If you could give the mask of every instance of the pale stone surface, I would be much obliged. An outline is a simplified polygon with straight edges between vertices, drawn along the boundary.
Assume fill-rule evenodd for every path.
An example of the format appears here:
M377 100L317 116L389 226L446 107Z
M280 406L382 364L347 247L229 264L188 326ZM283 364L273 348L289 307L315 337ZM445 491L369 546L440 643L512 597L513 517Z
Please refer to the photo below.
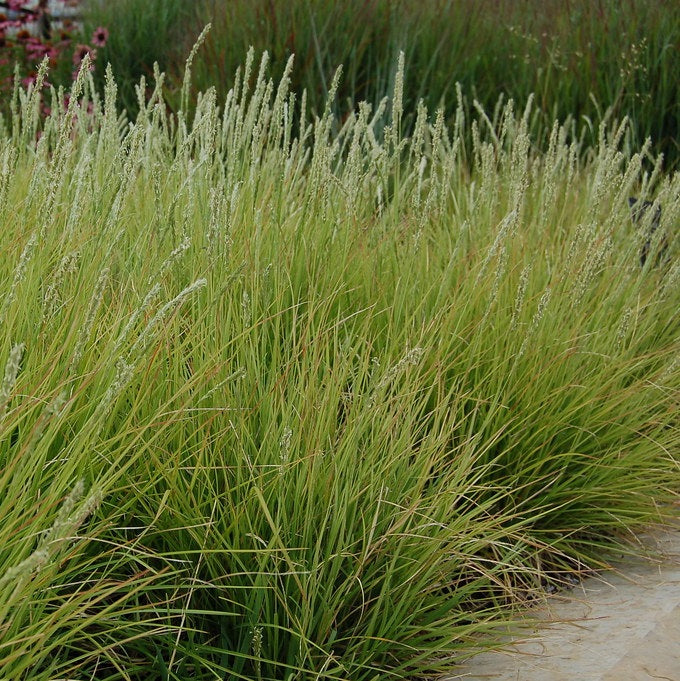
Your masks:
M550 599L547 604L528 612L527 624L514 632L503 652L481 653L446 677L446 681L639 681L680 681L680 531L656 536L654 542L667 555L663 561L653 562L629 558L617 566L617 571L590 578L573 590Z

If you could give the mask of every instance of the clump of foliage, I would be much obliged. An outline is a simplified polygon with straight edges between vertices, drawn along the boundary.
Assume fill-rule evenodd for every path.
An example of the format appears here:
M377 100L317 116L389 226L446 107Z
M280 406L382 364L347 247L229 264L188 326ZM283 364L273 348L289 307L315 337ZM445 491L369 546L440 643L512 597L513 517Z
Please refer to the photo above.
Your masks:
M328 82L329 98L319 117L310 117L307 99L290 90L291 62L276 83L251 50L222 106L212 88L192 101L188 67L177 114L167 113L160 71L134 122L120 119L111 70L101 99L86 55L68 101L51 91L51 116L40 119L41 87L16 92L13 119L0 122L0 478L0 676L13 679L379 679L438 675L493 635L493 626L549 583L606 564L609 550L635 550L635 532L677 516L680 376L677 312L680 278L677 240L668 242L669 265L654 267L661 240L680 216L680 178L644 164L650 149L621 150L628 122L600 126L598 146L585 149L575 123L554 122L546 154L530 138L531 100L520 111L512 101L472 115L460 89L454 121L419 104L410 135L404 135L404 56L399 57L391 100L375 108L363 102L341 124L332 113L340 73ZM664 204L644 269L639 266L639 248L649 237L649 223L631 221L628 196Z

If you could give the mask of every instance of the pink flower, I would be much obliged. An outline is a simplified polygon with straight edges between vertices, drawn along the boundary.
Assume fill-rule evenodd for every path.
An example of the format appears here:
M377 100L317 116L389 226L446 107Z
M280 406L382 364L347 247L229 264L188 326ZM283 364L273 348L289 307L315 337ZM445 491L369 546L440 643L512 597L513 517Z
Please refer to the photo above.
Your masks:
M8 29L21 27L24 24L19 20L12 20L6 19L1 21L0 22L0 30L4 31Z
M77 67L81 63L85 56L89 54L92 62L96 59L96 50L88 45L80 44L76 46L73 56L73 62Z
M94 30L91 40L92 44L98 47L104 47L108 41L109 33L108 29L100 26Z
M29 38L25 45L25 49L28 59L33 60L39 60L50 52L50 47L42 43L36 38Z

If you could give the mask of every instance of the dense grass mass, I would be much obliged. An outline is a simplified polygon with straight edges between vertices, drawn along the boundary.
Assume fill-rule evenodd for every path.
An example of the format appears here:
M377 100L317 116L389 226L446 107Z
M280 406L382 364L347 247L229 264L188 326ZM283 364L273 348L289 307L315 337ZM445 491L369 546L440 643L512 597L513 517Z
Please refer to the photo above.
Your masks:
M552 581L605 564L610 550L634 550L636 530L671 519L680 486L678 408L680 398L679 265L677 239L669 246L670 263L655 267L654 251L680 215L680 177L645 165L648 152L622 153L626 121L601 127L598 146L584 149L574 123L554 124L547 153L536 152L528 132L533 107L509 104L469 117L462 97L451 125L419 106L410 137L403 137L403 60L398 64L391 101L376 110L363 103L340 125L330 112L339 79L328 82L329 102L322 116L310 118L305 100L288 91L289 71L275 84L250 53L222 106L212 89L191 102L188 74L179 115L167 116L160 77L133 124L118 116L112 78L100 102L86 65L67 104L54 93L51 118L38 120L38 89L15 92L14 115L0 129L0 366L5 366L0 399L0 679L394 679L434 677L489 637L492 626ZM664 206L645 268L638 261L649 223L632 224L627 200L631 193Z

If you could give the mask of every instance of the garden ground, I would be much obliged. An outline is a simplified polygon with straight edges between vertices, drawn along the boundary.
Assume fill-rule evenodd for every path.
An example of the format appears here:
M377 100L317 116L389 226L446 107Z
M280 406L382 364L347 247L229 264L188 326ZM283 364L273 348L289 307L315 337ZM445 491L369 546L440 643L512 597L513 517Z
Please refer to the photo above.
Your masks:
M677 643L680 639L680 532L676 530L650 538L650 547L660 550L661 556L650 561L639 558L622 560L614 574L606 573L586 580L572 591L553 598L546 604L531 613L524 629L515 631L503 652L485 653L476 657L456 675L448 677L448 681L467 680L565 681L577 678L586 681L645 681L649 679L680 679L680 654Z

